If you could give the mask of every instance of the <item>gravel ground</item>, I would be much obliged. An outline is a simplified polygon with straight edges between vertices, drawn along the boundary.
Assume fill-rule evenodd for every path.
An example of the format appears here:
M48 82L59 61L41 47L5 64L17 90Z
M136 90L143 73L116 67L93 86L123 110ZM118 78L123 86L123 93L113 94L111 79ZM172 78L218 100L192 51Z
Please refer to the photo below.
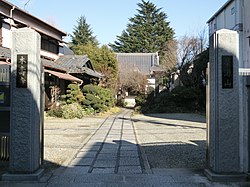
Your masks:
M133 116L133 119L136 130L138 140L148 159L151 169L158 168L186 168L201 169L205 167L206 151L206 128L205 117L200 115L194 114L156 114L147 116L141 115L137 115Z
M77 152L84 144L84 143L92 133L96 131L99 126L105 119L104 117L102 118L94 118L74 119L70 120L51 118L45 118L44 133L44 168L48 169L48 168L52 169L61 166L59 165L65 166L69 163L71 159L75 156Z

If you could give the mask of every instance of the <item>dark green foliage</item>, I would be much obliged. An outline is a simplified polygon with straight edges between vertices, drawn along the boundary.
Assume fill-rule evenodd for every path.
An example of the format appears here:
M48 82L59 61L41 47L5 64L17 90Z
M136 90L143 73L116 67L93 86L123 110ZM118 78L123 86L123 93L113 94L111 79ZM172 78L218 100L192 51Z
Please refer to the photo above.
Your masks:
M117 85L118 69L118 64L117 60L113 51L111 50L106 46L99 47L95 45L89 44L85 45L79 45L74 47L73 50L75 54L82 55L87 55L88 57L91 61L96 71L101 73L105 76L102 79L101 84L103 87L111 89L115 91Z
M117 36L117 41L113 44L109 44L112 49L116 52L133 53L137 52L141 52L145 53L162 51L166 42L173 39L174 35L174 30L169 26L169 22L166 21L167 15L163 12L162 12L161 8L157 8L152 2L142 0L142 2L138 4L139 8L138 10L137 8L138 14L128 20L131 22L127 25L127 29L122 32L121 36Z
M193 67L190 73L190 63L184 65L181 70L180 73L180 77L182 82L185 87L194 87L198 89L202 89L204 88L203 81L204 77L205 79L207 64L209 60L209 51L208 49L199 54L193 62Z
M142 95L137 97L136 100L136 104L137 106L141 106L141 112L146 113L165 113L186 112L194 112L201 111L204 109L201 102L201 95L200 91L194 88L176 87L178 88L173 89L172 92L166 91L164 91L154 97L155 96L149 95Z
M87 24L86 19L84 16L82 16L78 19L77 23L78 25L74 27L73 35L71 35L72 41L72 45L74 46L81 45L85 45L89 43L96 45L98 45L98 43L96 37L94 36L89 24Z
M70 84L69 83L68 88L66 92L67 93L66 95L62 95L61 98L62 100L66 101L67 104L71 104L77 102L80 104L84 101L84 97L83 94L80 89L78 84Z
M92 108L97 112L107 111L107 110L115 105L115 98L114 98L111 90L103 88L99 86L93 85L85 85L82 90L85 96L85 101L84 99L83 106L86 108Z

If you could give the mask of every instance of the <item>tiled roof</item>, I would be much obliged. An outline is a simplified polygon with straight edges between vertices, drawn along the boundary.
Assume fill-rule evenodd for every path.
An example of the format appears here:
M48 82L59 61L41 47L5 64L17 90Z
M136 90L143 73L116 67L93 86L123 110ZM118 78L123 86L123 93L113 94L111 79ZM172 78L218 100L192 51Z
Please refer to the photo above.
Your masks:
M102 74L95 71L89 68L85 67L83 67L84 73L85 73L91 76L99 78L103 77L103 75Z
M60 33L63 36L67 36L67 33L63 31L62 31L54 26L53 26L50 24L44 21L39 18L38 18L26 11L7 1L5 0L1 0L0 3L4 5L5 8L6 6L7 4L7 6L9 9L9 10L13 8L14 7L15 7L14 11L17 10L22 14L25 16L27 16L33 18L35 21L45 25L51 29L53 29Z
M56 71L48 70L45 69L45 72L49 73L61 79L68 80L75 82L81 83L84 82L80 79L69 74L65 73L61 73Z
M60 56L55 62L56 64L61 66L67 70L69 74L70 73L82 73L82 69L84 66L89 60L87 56L85 55L63 55L65 56Z
M5 58L9 58L10 60L11 56L11 50L9 48L1 47L0 48L0 57Z
M120 69L125 70L132 69L137 70L142 73L146 75L149 75L150 73L150 68L156 65L156 66L159 65L159 58L157 53L116 53L117 61L118 59Z
M45 67L50 68L64 72L71 73L85 73L91 76L99 78L103 76L103 75L87 67L85 67L85 64L89 61L90 63L90 61L86 55L63 55L65 56L60 56L58 60L54 61L41 58L42 65ZM1 47L0 48L0 58L11 58L11 50L7 48Z
M85 55L63 55L65 56L60 56L55 62L56 64L61 66L61 67L65 68L68 73L76 74L77 73L84 73L89 75L95 77L99 78L103 76L103 75L95 71L93 68L89 58Z
M45 67L59 70L66 72L66 69L63 67L55 63L54 61L41 58L42 65Z

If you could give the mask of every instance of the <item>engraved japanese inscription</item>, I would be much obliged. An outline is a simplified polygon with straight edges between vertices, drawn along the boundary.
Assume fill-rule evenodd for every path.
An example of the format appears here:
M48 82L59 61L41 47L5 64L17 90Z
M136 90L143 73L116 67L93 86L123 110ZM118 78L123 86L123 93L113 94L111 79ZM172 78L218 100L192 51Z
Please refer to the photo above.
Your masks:
M27 77L28 67L27 69L28 65L28 55L26 54L18 54L17 57L17 69L16 86L18 88L27 88Z
M227 89L233 88L233 56L222 56L222 88Z

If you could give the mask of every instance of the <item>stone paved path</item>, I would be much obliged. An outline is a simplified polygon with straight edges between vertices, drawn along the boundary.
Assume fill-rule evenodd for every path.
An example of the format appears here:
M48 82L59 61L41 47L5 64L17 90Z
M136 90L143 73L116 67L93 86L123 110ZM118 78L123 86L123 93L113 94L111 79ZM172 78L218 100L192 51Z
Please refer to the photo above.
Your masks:
M10 183L6 182L2 183L0 181L0 186L7 187L11 186L18 187L80 187L84 186L89 187L118 187L123 186L131 187L135 186L150 187L159 187L163 186L170 187L183 187L228 186L239 186L234 183L226 183L222 184L209 182L205 176L200 172L195 171L188 169L169 169L153 173L149 167L146 157L138 144L137 137L134 126L135 121L131 119L131 110L124 110L120 113L109 117L102 121L98 128L97 128L83 144L73 159L68 163L70 164L61 167L54 172L53 175L46 175L38 182L15 182Z
M113 173L120 174L124 173L137 174L141 173L143 171L139 154L135 135L133 125L129 117L130 111L124 111L118 115L107 118L101 125L93 135L89 141L82 147L76 156L70 164L65 173L69 173L74 172L79 173Z

